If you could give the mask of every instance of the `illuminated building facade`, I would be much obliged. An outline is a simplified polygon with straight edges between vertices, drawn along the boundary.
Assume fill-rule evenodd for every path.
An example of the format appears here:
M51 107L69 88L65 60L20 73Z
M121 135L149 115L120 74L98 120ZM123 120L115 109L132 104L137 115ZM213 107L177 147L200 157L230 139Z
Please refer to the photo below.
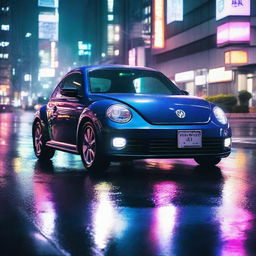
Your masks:
M60 1L59 12L60 13L59 34L59 74L63 74L72 68L79 66L94 64L129 64L131 58L134 58L136 65L142 66L146 65L147 55L150 55L151 37L151 0L126 1L112 0L89 0L85 1L76 0L72 1Z
M22 105L27 106L32 103L33 93L33 87L36 87L37 83L38 62L37 53L37 42L38 38L37 33L37 4L35 1L23 0L18 1L6 0L2 0L0 3L0 104L11 104L17 107ZM26 6L26 12L24 12L24 6Z
M6 0L0 2L0 104L7 104L11 103L12 89L12 85L11 78L12 74L10 50L10 46L11 36L10 32L11 28L10 1Z
M151 33L152 29L152 9L155 8L151 5L151 1L147 0L138 1L134 2L134 1L129 2L130 4L128 14L128 30L130 31L129 36L129 41L128 64L138 66L150 66L150 60L151 62L150 53L151 55L150 48L152 43L155 43L155 41L152 41ZM163 11L160 5L159 12Z
M59 65L58 60L58 48L59 26L59 11L58 13L59 1L57 0L39 0L38 3L39 12L38 19L38 35L39 65L38 80L40 85L36 95L39 96L44 97L49 95L53 88L56 84L56 71Z
M153 0L153 6L157 4L158 8L153 8L153 27L158 28L153 31L152 36L157 45L153 44L152 50L153 66L161 71L176 82L181 88L187 90L191 95L204 96L202 95L231 94L236 94L242 90L247 90L253 94L253 99L250 104L256 105L256 27L255 23L256 13L256 2L252 0L218 0L214 1L206 0L195 1L173 0L168 0L161 2L161 0ZM164 13L161 18L159 7L164 3ZM162 34L161 20L165 20L164 29L164 37Z
M15 106L20 106L24 103L27 107L29 100L32 104L33 87L36 87L37 83L37 65L38 61L37 54L37 5L36 1L22 0L18 1L6 0L2 0L0 3L0 103L8 104L12 104ZM24 12L24 6L26 6L26 12Z
M129 1L105 0L106 5L101 5L103 12L103 34L105 35L102 39L102 49L101 60L97 63L106 63L138 65L142 66L146 65L146 55L150 53L151 35L151 1L147 0Z
M105 4L100 6L103 15L102 24L102 31L103 35L101 43L101 56L100 63L122 63L125 57L123 45L127 37L126 32L124 25L124 9L126 4L125 1L111 0L105 0Z

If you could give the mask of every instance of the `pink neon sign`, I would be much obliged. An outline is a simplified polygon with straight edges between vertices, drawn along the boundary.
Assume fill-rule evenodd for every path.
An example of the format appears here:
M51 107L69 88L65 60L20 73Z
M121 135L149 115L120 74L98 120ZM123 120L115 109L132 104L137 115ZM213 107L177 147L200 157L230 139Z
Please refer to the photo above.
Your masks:
M248 22L229 22L217 27L217 44L219 45L231 42L249 42L250 40L250 23Z

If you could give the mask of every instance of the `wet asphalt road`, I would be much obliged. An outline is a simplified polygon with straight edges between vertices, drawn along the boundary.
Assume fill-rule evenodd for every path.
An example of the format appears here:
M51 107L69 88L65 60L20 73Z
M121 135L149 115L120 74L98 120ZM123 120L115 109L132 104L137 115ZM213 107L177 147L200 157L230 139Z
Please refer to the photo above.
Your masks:
M50 163L40 163L33 155L31 135L31 122L34 114L26 111L16 113L0 113L0 256L57 255L108 255L112 256L157 255L216 255L231 256L256 255L256 144L246 148L238 143L228 158L222 160L218 167L205 169L198 167L193 160L158 160L134 161L133 166L113 163L104 175L87 174L84 170L79 156L58 152ZM255 123L251 124L233 121L234 135L238 138L256 136Z

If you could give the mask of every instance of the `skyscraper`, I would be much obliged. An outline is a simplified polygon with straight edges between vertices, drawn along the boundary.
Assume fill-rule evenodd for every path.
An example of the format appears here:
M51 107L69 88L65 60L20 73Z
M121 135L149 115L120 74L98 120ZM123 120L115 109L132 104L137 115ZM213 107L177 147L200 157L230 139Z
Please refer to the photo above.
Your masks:
M38 21L38 33L39 67L39 72L38 77L39 85L39 90L37 90L37 96L48 96L52 89L55 85L56 81L56 71L59 65L58 60L58 49L59 27L59 11L58 13L59 1L57 0L50 0L52 1L44 0L39 0L38 3L39 12Z
M12 70L10 54L10 50L11 32L10 34L11 26L10 4L10 0L4 0L0 2L0 104L7 104L11 102L12 87L11 76Z

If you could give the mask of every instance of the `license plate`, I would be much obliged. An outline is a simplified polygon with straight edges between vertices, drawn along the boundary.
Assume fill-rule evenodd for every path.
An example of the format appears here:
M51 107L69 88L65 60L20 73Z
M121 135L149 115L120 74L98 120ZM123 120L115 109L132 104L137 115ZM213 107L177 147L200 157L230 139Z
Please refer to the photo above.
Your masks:
M178 139L178 148L201 148L202 146L202 131L200 130L178 130L178 135L177 133Z

